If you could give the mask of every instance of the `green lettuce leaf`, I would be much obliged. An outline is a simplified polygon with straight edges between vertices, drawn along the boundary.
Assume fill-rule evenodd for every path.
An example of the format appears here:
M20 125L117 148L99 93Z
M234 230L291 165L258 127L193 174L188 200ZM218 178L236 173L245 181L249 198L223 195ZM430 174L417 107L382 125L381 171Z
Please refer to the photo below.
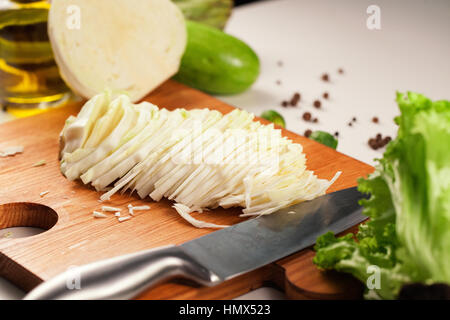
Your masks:
M450 283L450 102L446 101L433 102L422 95L410 92L406 95L397 93L397 101L401 114L395 119L399 127L397 137L388 146L374 173L367 178L358 180L358 188L362 193L370 194L370 198L361 200L361 204L364 208L363 213L371 219L360 226L355 241L351 234L337 239L331 233L321 236L317 241L316 247L317 252L314 262L322 269L334 269L352 274L364 283L370 281L372 266L376 266L380 276L380 284L374 288L368 288L366 296L388 299L394 299L403 285L412 282L432 283L439 282Z

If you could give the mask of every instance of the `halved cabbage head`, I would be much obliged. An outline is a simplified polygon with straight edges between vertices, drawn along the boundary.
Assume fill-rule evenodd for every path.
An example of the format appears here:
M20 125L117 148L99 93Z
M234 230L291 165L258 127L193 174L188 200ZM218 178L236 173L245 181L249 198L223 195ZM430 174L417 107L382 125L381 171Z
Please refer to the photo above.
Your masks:
M76 92L86 98L90 98L107 88L116 92L128 92L133 101L138 101L151 91L176 73L186 46L187 36L185 23L182 12L169 0L52 0L48 21L48 32L54 54L60 73L68 85Z
M323 194L339 175L339 173L330 181L317 178L305 165L306 161L302 146L287 139L272 125L264 125L254 120L254 115L238 109L224 115L217 111L206 109L185 110L180 108L173 111L161 109L148 102L133 104L128 96L122 95L112 100L108 94L101 94L94 97L84 105L77 117L69 117L61 134L61 171L70 180L80 179L86 184L90 184L100 191L105 191L100 200L106 200L119 191L135 191L143 199L149 197L155 201L167 198L176 202L174 208L186 219L198 227L215 227L211 224L205 224L187 216L194 211L202 211L208 208L240 206L244 208L242 216L265 215L299 202L312 199Z

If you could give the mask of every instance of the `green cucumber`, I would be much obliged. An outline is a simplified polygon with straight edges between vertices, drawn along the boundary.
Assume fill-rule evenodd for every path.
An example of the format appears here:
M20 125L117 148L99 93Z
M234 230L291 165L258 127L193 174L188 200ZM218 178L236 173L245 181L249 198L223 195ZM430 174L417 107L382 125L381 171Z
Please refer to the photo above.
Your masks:
M186 50L182 59L180 68L174 79L187 85L212 94L227 95L240 93L248 89L256 80L259 74L260 68L259 58L256 54L250 47L240 40L215 28L191 21L187 21L188 40Z

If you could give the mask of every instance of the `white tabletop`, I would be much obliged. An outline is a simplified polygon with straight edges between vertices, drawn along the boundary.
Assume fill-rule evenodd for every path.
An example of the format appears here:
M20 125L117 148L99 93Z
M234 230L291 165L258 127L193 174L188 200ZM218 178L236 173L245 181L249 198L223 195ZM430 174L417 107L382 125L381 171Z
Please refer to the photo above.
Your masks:
M378 0L374 1L354 0L317 0L313 1L289 0L274 0L247 5L235 10L227 27L228 32L242 39L255 49L261 60L261 76L251 90L237 96L221 97L224 101L260 115L263 110L272 109L279 111L285 118L289 130L302 134L307 129L339 132L339 151L370 164L374 164L373 159L382 155L382 150L375 151L369 148L367 141L378 133L395 136L396 127L392 120L398 112L394 99L397 90L403 92L407 90L423 93L434 99L450 99L450 0L425 1L421 0ZM381 30L369 30L365 22L370 15L365 12L370 4L378 4L381 15ZM299 108L283 108L280 104L282 100L288 99L297 91L303 96ZM330 101L322 100L323 108L317 111L311 104L326 91L330 94ZM310 112L320 120L317 124L307 123L300 119L304 111ZM328 73L331 81L327 84L319 79L323 73ZM377 126L370 121L375 115L381 120ZM346 124L355 116L358 121L350 127ZM343 68L344 75L337 74L338 68ZM283 67L278 67L278 61L282 61ZM281 81L281 85L276 84L277 79Z
M374 1L356 0L318 0L312 1L290 0L271 0L243 6L235 9L227 27L228 32L242 39L254 48L261 60L261 76L251 90L236 96L219 97L224 101L259 115L267 109L277 110L286 118L287 129L301 134L307 129L339 132L339 143L338 150L362 161L373 164L373 159L382 156L382 150L375 151L369 148L367 141L378 133L395 137L396 128L392 119L398 112L395 102L395 92L409 90L423 93L434 99L450 99L450 1L444 0L425 1L421 0L378 0ZM374 4L380 8L381 30L368 30L366 23L368 6ZM23 294L13 286L0 279L0 298L20 298ZM263 289L251 293L243 298L259 299L283 297L278 292L270 289ZM282 108L281 101L288 99L296 92L303 96L298 108ZM303 122L300 117L307 110L320 120L317 124ZM312 107L312 103L326 91L330 96L329 100L321 99L323 106L319 111ZM329 73L330 83L323 82L320 78L323 73ZM381 120L378 125L370 121L375 115ZM354 117L358 119L350 128L347 124ZM337 74L338 67L345 71L342 75ZM275 84L280 79L281 85Z

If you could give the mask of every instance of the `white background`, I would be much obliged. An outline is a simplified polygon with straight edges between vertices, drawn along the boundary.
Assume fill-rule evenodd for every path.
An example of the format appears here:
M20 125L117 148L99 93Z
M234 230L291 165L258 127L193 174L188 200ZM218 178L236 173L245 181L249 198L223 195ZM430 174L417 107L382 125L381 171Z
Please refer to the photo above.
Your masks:
M227 27L228 32L242 39L255 49L261 61L261 76L251 90L239 95L219 98L233 105L253 112L259 116L266 109L274 109L282 113L286 120L288 129L301 134L307 129L340 132L338 150L373 165L373 159L382 155L382 151L372 151L367 144L368 139L379 133L395 136L396 128L392 119L398 112L394 101L396 90L403 91L409 90L423 93L434 99L450 99L450 1L444 0L353 0L318 0L312 1L290 0L272 0L236 8ZM381 8L381 30L370 30L366 28L367 7L373 4ZM0 298L19 298L22 293L0 279ZM299 108L281 108L280 102L290 98L294 92L300 92L303 97ZM262 289L253 293L247 298L280 298L279 294L271 290ZM321 96L324 91L330 92L330 101L323 101L323 107L320 111L312 108L312 102ZM320 119L318 124L305 123L300 117L307 110ZM319 77L325 72L330 74L331 83L324 83ZM351 128L346 125L355 115L357 121ZM381 119L377 126L370 121L374 115ZM337 75L337 68L344 68L345 75ZM276 83L277 79L283 83L279 87ZM278 66L278 61L283 61L283 67Z

